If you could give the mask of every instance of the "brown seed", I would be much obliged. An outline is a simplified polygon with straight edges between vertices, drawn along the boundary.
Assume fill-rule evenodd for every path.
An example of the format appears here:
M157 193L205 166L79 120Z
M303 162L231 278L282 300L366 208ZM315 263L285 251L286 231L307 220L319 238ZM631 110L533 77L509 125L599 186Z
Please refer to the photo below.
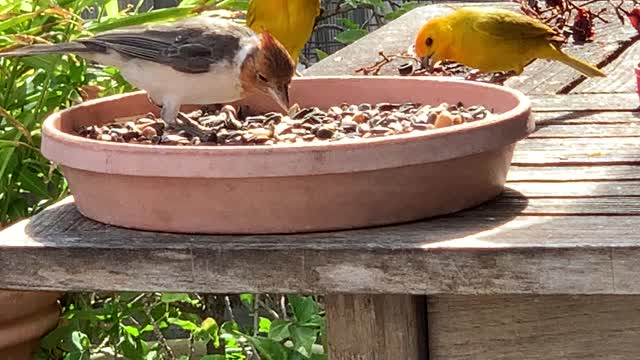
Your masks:
M334 130L329 127L325 126L323 126L317 131L316 136L321 139L327 139L331 138L334 134Z
M434 124L436 128L440 128L447 127L453 125L453 116L446 110L441 113L438 116Z
M363 123L367 121L367 117L366 113L362 112L356 112L353 116L352 120L357 123Z
M142 131L142 136L143 136L148 139L150 139L153 137L158 135L156 130L152 127L150 126L146 126Z
M379 103L377 106L378 110L382 112L390 111L396 109L400 106L399 104L385 103Z

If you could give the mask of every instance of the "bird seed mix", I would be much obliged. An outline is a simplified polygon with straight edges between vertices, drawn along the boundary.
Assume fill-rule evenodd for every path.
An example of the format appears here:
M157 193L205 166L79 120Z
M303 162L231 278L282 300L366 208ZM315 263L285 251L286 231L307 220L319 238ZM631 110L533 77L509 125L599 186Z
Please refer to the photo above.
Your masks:
M437 106L408 103L395 104L387 103L350 105L344 103L325 110L314 107L300 108L294 104L288 114L273 112L258 115L250 113L249 107L241 106L237 108L230 105L206 107L188 114L180 114L178 126L168 126L160 119L151 114L113 122L102 126L90 126L79 129L77 133L81 137L105 141L135 144L188 145L265 145L335 141L352 138L368 138L423 131L487 119L494 115L493 111L480 106L465 107L462 103L452 104L443 103Z

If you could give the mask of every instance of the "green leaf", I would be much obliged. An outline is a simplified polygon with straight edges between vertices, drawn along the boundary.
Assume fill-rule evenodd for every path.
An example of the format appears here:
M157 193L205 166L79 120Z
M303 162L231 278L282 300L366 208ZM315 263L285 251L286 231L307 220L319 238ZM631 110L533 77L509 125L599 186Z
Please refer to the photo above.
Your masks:
M80 331L73 331L72 334L72 343L74 347L74 349L81 352L90 348L91 344L89 339L87 335Z
M297 295L288 295L288 300L292 307L294 315L298 322L305 322L309 320L318 313L317 305L312 296L305 297Z
M214 318L208 317L202 321L200 328L201 332L207 335L208 339L209 340L213 341L215 348L218 348L220 345L219 331L219 327Z
M123 324L123 328L126 332L135 337L137 337L140 335L140 331L135 327L131 326L124 326Z
M317 337L317 330L308 327L292 325L290 329L291 335L294 345L294 350L302 354L308 359L311 355L311 350L313 345L316 341Z
M199 327L194 323L190 321L180 319L176 318L168 318L168 323L178 326L183 329L189 331L194 331L199 329Z
M363 37L367 35L369 33L365 30L361 29L351 29L344 31L337 34L335 38L338 41L344 44L350 44Z
M255 300L255 296L252 294L248 293L246 294L240 294L240 298L244 305L248 307L249 309L253 309L254 302Z
M23 189L27 190L32 193L40 197L44 198L48 198L49 196L46 185L43 178L39 177L27 167L22 167L20 171L19 179L21 183Z
M43 337L40 342L40 346L45 349L50 350L55 348L61 344L65 338L71 337L74 329L71 325L63 325L56 328Z
M322 60L330 55L317 47L315 50L316 55L318 59L318 61Z
M288 360L289 353L284 345L271 339L266 338L262 337L248 337L249 340L254 346L263 360Z
M127 334L124 341L120 343L120 348L122 352L126 359L139 359L143 358L144 354L143 347L142 349L142 344L132 337Z
M193 301L192 300L189 294L183 293L163 293L161 296L160 300L164 303L183 302L190 303Z
M325 318L322 316L318 314L314 314L312 317L305 321L299 322L298 321L297 325L302 326L318 328L323 328L325 324Z
M339 21L343 26L348 28L349 29L360 29L360 25L353 21L347 18L343 18L339 19Z
M277 319L272 322L269 330L268 337L276 341L281 341L290 337L289 327L291 326L291 322Z
M408 12L420 6L421 6L418 2L412 1L404 3L400 6L400 7L392 12L387 14L384 16L385 20L391 21L394 20Z
M11 29L16 27L25 22L32 19L38 15L38 13L32 12L31 13L27 13L16 16L11 17L8 19L0 22L0 32L3 32L7 30L7 29Z
M118 0L108 0L104 3L104 7L106 11L108 17L111 18L118 16L119 12Z
M270 319L264 317L260 317L259 320L259 332L265 333L269 333L270 329L272 323Z
M175 7L171 8L160 9L138 14L114 18L108 20L100 23L94 23L88 26L88 30L97 33L106 31L127 26L140 25L152 22L166 21L186 17L193 14L194 7Z

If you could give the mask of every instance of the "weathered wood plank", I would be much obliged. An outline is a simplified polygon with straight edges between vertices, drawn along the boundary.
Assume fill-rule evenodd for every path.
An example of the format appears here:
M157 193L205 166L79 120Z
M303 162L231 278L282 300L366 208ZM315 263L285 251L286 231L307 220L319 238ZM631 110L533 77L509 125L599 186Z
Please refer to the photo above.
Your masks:
M586 181L621 180L635 180L640 179L640 173L637 166L633 165L591 166L587 165L583 166L561 166L551 167L529 166L511 166L507 179L509 182L534 181L563 182Z
M552 125L538 124L536 131L529 136L528 139L557 138L609 138L632 137L640 137L640 122L631 124L627 123L613 124L585 124L580 126L580 133L576 132L576 124L558 125Z
M383 51L387 54L395 54L407 49L412 45L419 27L429 19L454 11L447 4L437 4L417 8L350 45L336 52L304 71L305 75L320 75L353 74L356 69L373 64L379 59L378 52ZM520 90L528 94L557 94L572 84L585 78L580 73L561 63L543 60L536 60L526 68L522 75L508 80L506 85ZM580 57L593 64L603 64L610 60L611 56L635 41L637 33L632 27L621 27L612 10L602 16L610 20L608 24L598 23L597 27L598 37L594 42L581 45L575 44L571 41L562 48L566 52ZM397 67L402 61L398 60L386 66L379 74L383 75L397 75ZM517 4L509 3L483 3L474 5L499 7L519 11ZM606 1L599 1L591 6L595 8L609 6Z
M73 206L68 203L47 209L32 221L18 224L4 231L0 239L0 288L48 290L106 290L222 292L226 293L259 292L410 294L493 294L497 293L640 294L637 269L640 264L640 216L522 216L524 206L506 209L498 216L492 216L484 209L477 209L450 216L409 224L360 230L281 236L192 236L134 231L98 224L79 215ZM623 200L619 199L611 208L621 207Z
M639 62L640 52L640 42L635 42L629 49L625 50L622 54L603 69L609 75L605 78L595 78L587 79L572 90L571 93L635 93L637 90L637 85L634 67Z
M521 166L534 165L553 165L564 164L568 165L591 164L617 164L621 165L628 164L640 164L640 137L612 137L610 138L562 138L558 139L550 138L534 138L522 140L517 144L512 163Z
M424 303L423 298L409 295L335 295L329 294L325 299L327 318L328 348L330 360L386 360L390 359L423 360L427 358L426 347L427 341L425 328L422 323L426 323L426 317L423 311Z
M538 127L554 125L619 125L640 126L640 112L634 111L560 111L556 112L534 111L534 117ZM577 136L581 132L576 132Z
M498 360L517 359L610 360L636 359L640 350L640 343L637 339L640 334L640 296L546 296L506 295L502 296L434 296L428 298L429 354L431 360L470 360L485 359Z
M568 198L529 198L521 194L517 195L513 194L500 197L489 203L481 205L475 209L484 216L490 216L501 217L513 211L514 208L521 208L520 215L601 215L624 216L636 216L640 215L640 199L633 197L604 197Z
M640 202L640 181L601 182L595 181L582 181L580 182L515 182L507 184L507 188L502 196L507 198L512 197L525 197L530 199L537 197L554 198L579 197L590 198L613 197L618 198L639 197L638 202ZM634 201L632 198L628 201Z
M634 93L626 93L622 94L590 94L587 96L580 94L556 95L533 95L529 97L532 103L532 109L536 112L547 112L570 111L582 112L605 111L638 111L640 103L638 95Z

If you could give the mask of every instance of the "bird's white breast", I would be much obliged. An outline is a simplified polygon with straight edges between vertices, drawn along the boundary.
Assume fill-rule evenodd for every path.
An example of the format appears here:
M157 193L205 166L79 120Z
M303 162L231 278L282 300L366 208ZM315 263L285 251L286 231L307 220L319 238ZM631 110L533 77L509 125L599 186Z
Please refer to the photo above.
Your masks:
M226 62L211 65L209 72L195 74L180 72L166 65L139 59L129 61L120 69L125 79L137 87L146 91L157 103L163 103L167 98L182 104L208 104L230 102L240 99L243 95L240 79L240 66Z

